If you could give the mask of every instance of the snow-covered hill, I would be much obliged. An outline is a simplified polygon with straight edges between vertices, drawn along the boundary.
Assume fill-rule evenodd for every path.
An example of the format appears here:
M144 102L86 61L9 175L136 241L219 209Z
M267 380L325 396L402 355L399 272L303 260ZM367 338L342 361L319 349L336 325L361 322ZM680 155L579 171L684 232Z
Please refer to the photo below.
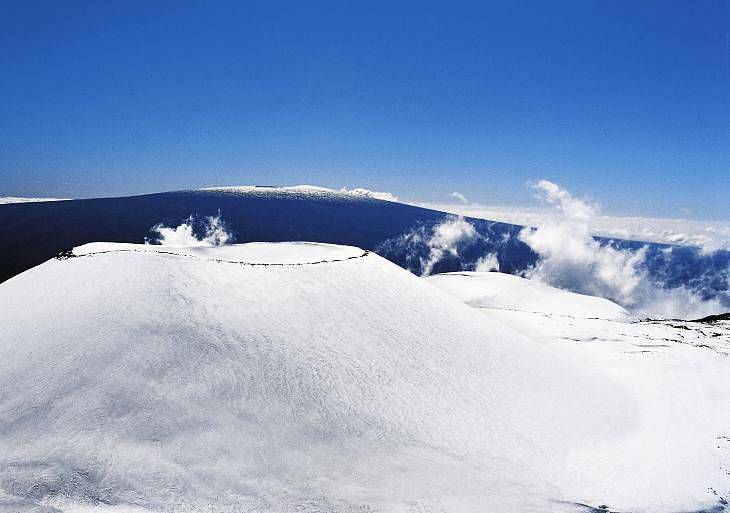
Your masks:
M147 508L209 508L216 510L356 510L539 511L563 495L549 478L573 446L590 445L596 436L613 437L613 426L625 423L611 414L614 409L631 410L632 402L608 379L574 368L547 348L487 318L377 256L354 248L307 244L263 244L194 249L106 244L85 246L0 285L0 433L0 484L17 504L39 502L67 510L75 502L138 505ZM594 408L592 418L576 423L575 408ZM589 390L612 398L597 407Z
M445 273L429 277L428 281L442 290L458 298L472 307L483 308L494 308L502 310L511 310L587 318L599 318L615 320L629 320L630 316L623 307L606 299L566 291L513 275L496 272L460 272L458 273Z
M590 352L599 342L566 343L553 337L527 337L532 317L502 318L468 306L378 256L356 248L308 243L280 243L198 248L108 244L86 245L0 284L0 506L16 512L35 508L174 511L373 511L517 512L586 511L582 503L627 511L687 511L717 507L728 484L718 436L727 435L728 387L727 359L689 345L686 365L672 348L668 357L624 355L619 345Z
M631 391L636 409L632 414L633 424L619 439L601 442L586 452L576 451L565 466L583 474L581 479L565 481L568 495L591 504L602 502L619 511L725 511L730 488L730 321L699 322L658 320L630 321L619 306L604 299L571 293L502 273L450 273L427 278L428 282L466 302L492 320L509 325L526 335L549 346L569 350L577 366L596 367L610 375ZM699 508L691 490L701 490L702 482L717 504ZM601 484L593 489L582 486L582 480Z

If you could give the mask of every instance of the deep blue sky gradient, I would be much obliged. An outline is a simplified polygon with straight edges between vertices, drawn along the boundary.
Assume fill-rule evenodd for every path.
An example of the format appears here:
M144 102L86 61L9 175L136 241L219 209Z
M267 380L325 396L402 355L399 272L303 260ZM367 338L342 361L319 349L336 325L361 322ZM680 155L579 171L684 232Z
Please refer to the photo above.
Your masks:
M390 191L408 199L445 200L454 189L475 201L509 204L530 203L527 180L546 178L600 202L609 213L684 217L687 208L698 218L730 220L730 6L726 0L668 1L579 1L489 2L72 2L0 1L0 195L88 197L232 184L314 184L333 187L358 186Z

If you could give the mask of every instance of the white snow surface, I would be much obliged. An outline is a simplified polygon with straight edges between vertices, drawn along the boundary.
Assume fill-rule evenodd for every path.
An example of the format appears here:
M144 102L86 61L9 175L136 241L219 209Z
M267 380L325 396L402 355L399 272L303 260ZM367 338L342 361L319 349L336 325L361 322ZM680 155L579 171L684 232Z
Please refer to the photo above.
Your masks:
M608 504L612 511L651 512L666 511L725 511L730 487L730 321L704 322L650 320L629 323L617 306L604 299L572 294L538 283L494 273L451 273L429 277L427 281L469 303L491 320L504 323L550 347L568 349L578 367L599 368L599 374L608 374L617 380L621 389L629 390L636 408L630 415L633 420L631 428L611 440L597 440L592 449L572 451L561 478L556 474L553 478L564 483L563 491L578 502L594 505ZM709 494L709 503L700 508L702 488ZM614 415L622 416L627 413L617 410ZM591 416L590 408L581 413Z
M436 275L426 278L431 284L454 296L473 307L484 308L492 308L587 318L599 318L615 320L630 320L630 315L623 307L607 299L565 291L534 281L513 275L496 272L455 272Z
M727 463L730 416L728 360L719 349L727 335L701 335L715 350L681 340L669 343L662 338L688 329L538 313L470 307L423 280L373 254L354 248L308 243L263 243L204 248L95 243L74 249L73 257L51 260L0 285L0 511L247 511L520 512L587 511L577 502L619 511L690 511L715 507L728 489Z
M40 198L18 197L7 196L5 197L0 197L0 204L25 203L39 202L60 201L66 201L66 199L58 198L46 198L38 197Z
M374 199L393 202L398 202L399 198L388 192L379 192L360 187L349 189L344 187L338 190L319 186L309 185L281 186L268 186L241 185L237 186L225 186L206 188L200 189L204 191L210 191L258 195L284 194L314 196L320 199L333 198L362 199Z
M114 252L130 252L164 254L225 262L253 265L294 265L336 261L357 258L366 254L362 249L352 247L321 243L299 242L265 243L254 243L219 246L179 246L144 244L146 245L119 243L89 243L71 250L74 256L84 256Z

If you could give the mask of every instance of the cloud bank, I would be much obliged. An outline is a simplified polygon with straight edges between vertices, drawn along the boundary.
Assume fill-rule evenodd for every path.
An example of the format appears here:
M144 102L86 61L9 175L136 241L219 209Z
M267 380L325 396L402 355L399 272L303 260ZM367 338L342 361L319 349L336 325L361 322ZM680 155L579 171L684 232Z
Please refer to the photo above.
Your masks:
M674 218L656 218L633 216L612 216L601 214L595 205L584 202L587 209L583 216L591 234L595 236L697 247L708 253L723 249L730 250L730 222L693 220ZM490 220L519 225L535 227L539 225L559 221L564 212L553 207L550 201L543 197L545 207L528 207L489 205L474 203L435 203L411 202L410 204L472 218ZM554 191L552 199L557 202L559 191ZM562 208L571 208L564 204Z
M563 289L609 299L621 305L638 317L673 318L696 318L729 310L727 286L730 275L727 254L714 253L707 255L693 248L640 243L594 238L592 229L596 218L600 217L600 206L576 197L553 181L541 180L531 185L533 192L545 206L546 215L531 226L521 228L447 214L442 220L417 225L404 234L384 242L375 251L421 276L442 272L465 270L491 271L501 270Z

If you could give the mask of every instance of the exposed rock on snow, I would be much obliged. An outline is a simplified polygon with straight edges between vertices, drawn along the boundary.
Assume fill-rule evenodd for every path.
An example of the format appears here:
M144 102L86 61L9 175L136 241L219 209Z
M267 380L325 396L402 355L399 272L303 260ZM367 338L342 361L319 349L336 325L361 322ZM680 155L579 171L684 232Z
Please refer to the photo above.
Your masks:
M714 323L720 321L730 321L730 312L726 313L707 316L696 320L696 322L709 323Z

